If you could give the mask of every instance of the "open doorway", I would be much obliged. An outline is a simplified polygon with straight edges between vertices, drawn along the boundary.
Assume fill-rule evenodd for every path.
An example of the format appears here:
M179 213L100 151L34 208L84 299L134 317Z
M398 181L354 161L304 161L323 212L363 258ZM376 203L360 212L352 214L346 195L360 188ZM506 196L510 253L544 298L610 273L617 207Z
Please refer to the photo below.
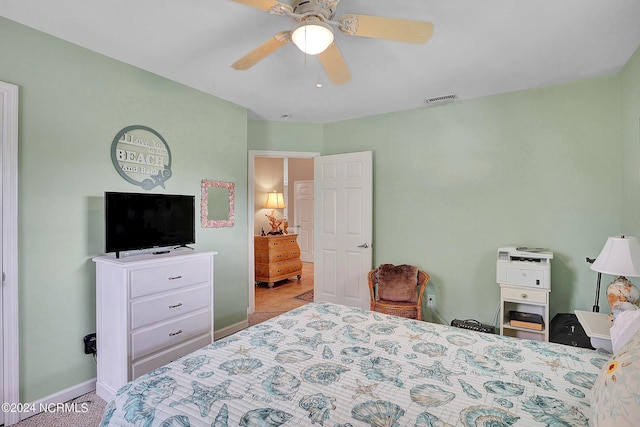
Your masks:
M296 196L296 182L306 182L306 189L313 188L313 158L319 156L319 153L304 152L249 151L248 171L248 223L250 232L248 246L250 273L248 314L261 313L262 318L295 308L308 302L304 297L314 299L308 292L313 290L313 224L305 224L297 220L304 216L295 208L301 206L304 199L306 212L313 212L313 195L306 195L306 199L300 197L300 185ZM287 232L298 235L299 247L305 249L305 259L303 263L301 279L297 280L295 276L275 284L270 288L262 283L256 287L254 265L254 236L271 229L266 215L271 211L263 208L267 193L274 192L282 192L285 199L285 208L276 210L274 216L288 220Z
M254 286L255 306L255 311L248 317L249 326L256 324L287 311L291 310L313 301L314 278L313 263L303 262L302 275L300 281L295 277L290 278L276 283L273 288L269 288L266 284L259 284Z

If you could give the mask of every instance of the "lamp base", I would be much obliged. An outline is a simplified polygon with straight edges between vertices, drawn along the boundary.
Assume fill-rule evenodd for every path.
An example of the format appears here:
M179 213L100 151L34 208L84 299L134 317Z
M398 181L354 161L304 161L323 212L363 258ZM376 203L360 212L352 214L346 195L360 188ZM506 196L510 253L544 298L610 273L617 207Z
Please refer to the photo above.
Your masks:
M619 312L629 310L635 310L639 308L640 300L640 290L635 286L624 276L620 276L609 285L607 289L607 297L613 317L615 318Z
M271 210L271 214L265 214L268 220L271 227L271 230L267 233L270 234L283 234L280 230L280 226L281 226L284 220L285 219L277 219L275 216L275 210Z

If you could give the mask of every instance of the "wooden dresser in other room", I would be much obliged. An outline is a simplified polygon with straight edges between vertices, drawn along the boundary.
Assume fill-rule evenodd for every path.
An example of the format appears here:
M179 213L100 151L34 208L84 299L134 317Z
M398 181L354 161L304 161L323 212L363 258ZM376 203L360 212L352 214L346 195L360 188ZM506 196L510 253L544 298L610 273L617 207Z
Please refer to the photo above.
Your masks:
M298 280L302 278L302 263L300 259L300 249L297 243L297 234L283 234L279 235L254 236L255 264L255 278L256 284L260 282L266 282L269 287L273 287L275 282L296 276Z

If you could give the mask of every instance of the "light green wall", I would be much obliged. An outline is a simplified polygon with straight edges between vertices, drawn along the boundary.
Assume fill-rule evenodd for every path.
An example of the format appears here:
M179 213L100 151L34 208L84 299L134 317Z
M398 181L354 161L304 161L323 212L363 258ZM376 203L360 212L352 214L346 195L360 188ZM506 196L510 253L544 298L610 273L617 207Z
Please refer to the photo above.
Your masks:
M139 124L153 128L165 138L172 153L172 176L166 183L166 189L156 188L152 192L200 195L200 182L204 178L236 182L236 227L223 229L196 228L196 250L217 250L215 274L215 320L217 329L246 319L248 271L247 266L246 188L247 166L247 116L243 108L0 18L0 80L20 86L19 135L19 247L20 401L28 403L95 377L95 359L83 353L82 336L95 331L95 269L91 258L103 252L103 191L145 191L121 178L112 165L110 151L112 139L125 126Z
M323 124L317 124L296 123L282 122L274 122L251 120L248 124L248 150L284 151L317 152L321 152L323 145Z
M621 96L622 104L621 125L622 157L620 163L623 167L622 216L623 230L631 235L640 237L640 47L620 73L621 79ZM632 279L637 285L640 279Z
M497 247L512 245L549 248L555 255L552 265L552 312L571 312L574 308L591 309L596 277L588 268L584 257L597 255L606 237L619 232L621 172L615 166L620 160L619 131L620 103L618 77L611 76L575 83L454 103L448 105L332 123L324 127L324 154L369 150L374 151L374 263L409 263L418 265L432 275L428 291L436 293L438 309L446 320L474 318L491 324L499 301L499 288L495 281L495 266Z
M249 122L249 148L257 149L311 151L304 142L321 138L322 154L330 154L369 150L374 151L374 265L387 262L416 264L432 274L428 292L436 294L438 310L446 320L472 318L491 324L499 301L499 289L494 279L497 247L512 245L548 248L553 251L551 313L571 312L575 309L591 309L597 275L588 268L585 258L597 256L607 236L627 232L621 228L622 171L618 166L622 155L620 121L621 115L620 74L566 84L455 103L447 105L331 123L321 126L287 123ZM602 292L600 302L606 312L606 298Z
M307 151L295 138L303 129L306 141L321 136L323 154L370 150L374 151L374 266L384 262L417 264L432 274L428 292L436 294L439 311L448 322L454 318L474 318L490 324L498 307L499 289L495 281L496 248L509 245L540 246L553 250L551 314L591 308L597 275L588 268L585 258L597 256L607 236L633 231L633 227L622 228L623 174L619 166L622 155L620 118L625 116L625 103L637 106L638 96L628 95L621 97L621 79L637 91L637 54L623 73L561 85L414 110L326 124L320 129L311 125L249 121L249 143L251 149L292 150ZM637 144L637 114L621 133L631 133L629 145ZM599 299L603 311L608 310L604 291ZM633 169L634 180L626 179L638 186L638 171Z

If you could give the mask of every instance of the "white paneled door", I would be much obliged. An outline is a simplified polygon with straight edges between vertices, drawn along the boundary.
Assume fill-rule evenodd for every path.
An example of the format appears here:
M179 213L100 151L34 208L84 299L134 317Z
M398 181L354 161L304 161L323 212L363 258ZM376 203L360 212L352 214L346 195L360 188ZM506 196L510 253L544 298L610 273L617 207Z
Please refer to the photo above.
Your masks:
M4 284L4 269L2 261L3 257L3 252L2 245L0 245L0 270L2 275L0 285L0 366L4 366L3 335L3 314L4 310L2 301ZM5 94L0 91L0 165L1 165L4 137L3 139L4 119L4 102ZM0 402L4 403L3 394L3 374L4 368L0 372ZM2 171L0 168L0 200L2 200ZM0 410L0 425L4 424L4 411ZM0 224L2 224L2 211L0 208ZM0 228L0 240L2 240L2 228Z
M9 83L0 82L0 241L0 269L1 273L0 290L0 402L8 404L17 404L19 396L18 373L18 277L17 232L18 226L17 207L18 113L18 87ZM0 424L11 425L19 421L19 411L0 411Z
M298 244L300 248L300 261L314 263L314 182L311 180L300 180L294 182L294 221L295 231L298 235Z
M327 301L365 309L370 308L367 275L372 266L372 151L315 157L314 162L315 238L314 295L315 301Z

